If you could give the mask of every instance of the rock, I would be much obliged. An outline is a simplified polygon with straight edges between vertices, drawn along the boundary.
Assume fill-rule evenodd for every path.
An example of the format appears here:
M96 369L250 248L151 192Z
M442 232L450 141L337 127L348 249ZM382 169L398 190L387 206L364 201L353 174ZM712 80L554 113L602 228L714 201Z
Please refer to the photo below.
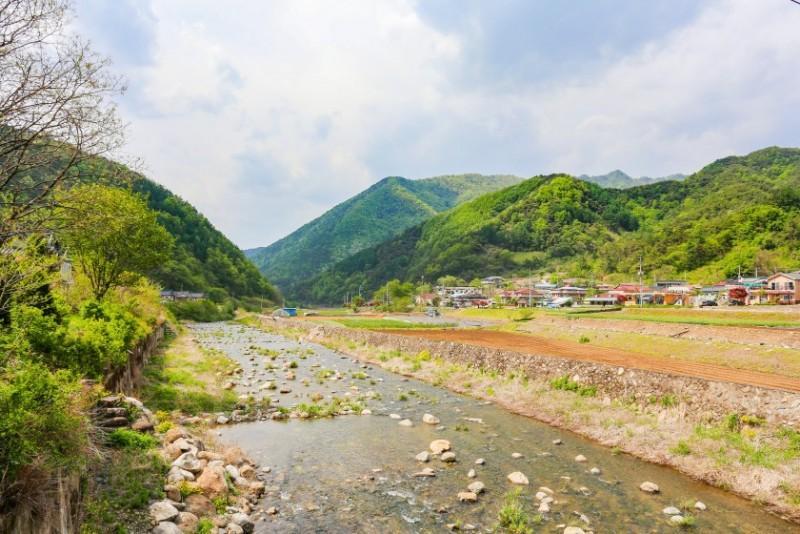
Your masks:
M600 469L596 467L592 467L590 470L590 474L595 475L599 475L601 474L601 470Z
M189 441L185 437L180 437L174 441L171 445L179 449L182 453L185 452L190 451L193 447Z
M176 523L179 528L181 532L188 534L194 534L197 529L197 527L199 520L197 516L193 513L184 511L179 513L179 517Z
M240 475L238 468L233 465L228 464L224 468L225 470L228 474L232 480L239 479Z
M507 477L510 482L514 484L523 485L528 485L529 481L527 477L520 471L510 473Z
M278 512L277 508L273 506L270 506L265 510L266 514L271 515L276 515Z
M554 493L555 492L551 489L543 486L538 488L538 491L541 492L545 493L549 495L553 495Z
M411 475L414 477L436 477L434 469L430 468L425 468L420 471Z
M180 456L184 452L178 447L171 444L165 447L162 454L167 461L171 462Z
M541 502L537 510L540 513L546 513L550 512L551 508L550 509L550 504L546 502Z
M154 423L147 416L141 416L132 423L131 428L136 431L142 432L146 432L154 430Z
M373 412L369 409L364 409L361 411L361 415L371 415L372 413Z
M265 486L264 482L258 481L250 482L248 487L251 493L256 494L254 495L259 496L263 494L265 490Z
M483 465L485 464L485 460L482 458L477 458L475 462L476 465Z
M444 452L441 456L440 458L442 462L451 463L456 462L456 457L455 453L451 452Z
M518 459L523 457L523 455L521 453L515 452L511 454L511 457L514 459Z
M467 474L468 478L474 478L478 475L476 475L476 471L474 469L470 469Z
M193 452L186 452L177 458L172 464L174 466L192 473L199 473L203 468L203 463L197 458Z
M409 419L404 419L398 422L399 425L405 427L413 427L413 422Z
M389 413L389 418L395 420L400 420L401 418L402 417L398 414L391 413L390 415Z
M418 454L415 457L416 460L423 463L427 463L430 459L430 455L427 451L423 451Z
M670 506L663 509L662 512L667 515L679 515L681 512L678 508L673 506Z
M240 476L247 479L253 479L255 476L255 470L252 466L248 464L244 464L239 470Z
M584 456L580 454L575 457L575 461L579 463L583 463L587 461L587 458Z
M224 458L221 454L211 451L201 451L197 453L198 459L204 459L208 461L221 460Z
M226 534L244 534L244 531L242 527L234 523L229 523L226 527Z
M694 505L694 508L698 510L703 511L707 510L707 506L702 502L701 501L697 501Z
M283 386L279 389L279 393L284 394L286 394L291 393L292 389L287 386Z
M172 503L166 500L162 500L151 504L149 508L149 513L153 523L158 523L166 521L172 521L178 517L179 512Z
M570 526L568 526L564 529L563 534L585 534L584 530L578 527Z
M215 506L209 498L201 494L192 494L187 496L184 502L186 506L185 511L200 517L213 515L216 513Z
M225 494L227 494L228 488L225 476L225 472L221 465L207 465L197 480L197 484L206 496L214 497Z
M223 415L217 416L216 423L220 425L224 425L228 423L230 420L229 418Z
M561 445L563 443L561 439L556 439L552 441L553 446L554 445Z
M684 517L681 515L672 515L669 519L671 523L676 524L682 524L684 521Z
M659 486L654 483L647 481L642 483L639 487L640 490L651 494L659 493L660 491Z
M437 425L440 423L440 419L431 414L425 413L422 418L423 423L433 425Z
M430 450L435 454L440 454L451 449L451 445L449 441L444 439L439 439L432 441L429 445Z
M174 523L166 521L159 523L151 532L154 534L182 534L181 529Z
M474 492L468 491L466 492L459 492L457 496L460 502L476 502L477 500L477 496Z
M237 447L227 447L223 452L223 457L226 464L230 464L236 466L241 465L245 460L245 456L244 452L241 448Z
M164 491L167 498L173 501L177 502L181 501L181 494L179 489L176 485L168 484L164 486Z
M240 526L244 532L244 533L249 534L253 532L255 525L246 514L242 513L235 513L230 516L230 521L234 524Z
M475 481L468 485L468 490L476 494L482 493L484 491L485 487L484 483L479 481Z

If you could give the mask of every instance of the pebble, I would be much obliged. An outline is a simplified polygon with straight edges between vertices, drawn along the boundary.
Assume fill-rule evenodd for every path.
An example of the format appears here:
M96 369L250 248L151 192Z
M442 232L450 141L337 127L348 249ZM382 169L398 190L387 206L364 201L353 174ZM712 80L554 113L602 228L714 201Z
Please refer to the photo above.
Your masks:
M679 509L678 508L673 506L670 506L663 509L662 512L667 515L678 515L681 513Z
M524 485L528 485L529 481L527 477L521 472L517 471L511 473L507 476L508 480L514 484Z
M277 508L273 506L269 506L265 511L268 515L276 515L278 512Z
M585 534L584 530L578 527L570 526L568 526L564 529L563 534Z
M427 413L422 416L422 419L423 423L433 425L438 425L440 422L439 418L438 418L431 414Z
M477 496L474 492L470 491L466 491L468 492L459 492L458 494L458 498L460 502L476 502L477 500Z
M679 524L683 523L684 519L685 518L681 515L673 515L669 518L671 523Z
M553 446L554 445L561 445L563 443L561 439L556 439L552 441Z
M395 414L393 413L388 415L390 419L399 420L401 419L401 416L399 414Z
M428 462L430 458L430 454L426 451L421 452L415 456L415 459L420 462L424 463Z
M451 463L456 462L456 457L455 453L451 452L444 452L441 456L441 461L448 463Z
M478 494L484 491L485 487L484 483L479 481L475 481L468 485L468 490L476 494Z
M583 463L587 461L587 458L584 456L580 454L575 457L575 461L579 463Z
M361 411L361 415L371 415L372 413L373 412L369 409L364 409Z
M601 474L601 470L599 468L595 467L594 467L590 469L590 474L595 475L599 475Z
M523 456L521 453L515 452L511 454L511 456L512 458L517 459L524 457Z
M656 484L648 481L644 481L639 487L640 490L651 494L660 493L660 488Z
M411 475L414 477L435 477L435 471L431 468L425 468L420 471Z
M694 508L698 510L703 511L707 510L707 506L702 502L701 501L697 501L694 505Z
M413 422L409 419L400 420L398 424L401 426L408 427L413 427Z
M485 464L485 460L482 458L478 458L480 459L476 459L475 464L478 465L483 465Z
M467 474L468 478L474 478L476 477L476 473L474 469L470 469Z
M449 441L444 439L439 439L432 441L429 445L430 450L435 454L439 454L443 452L451 450L451 445Z
M539 506L537 511L540 513L546 513L550 512L551 509L549 503L542 502Z

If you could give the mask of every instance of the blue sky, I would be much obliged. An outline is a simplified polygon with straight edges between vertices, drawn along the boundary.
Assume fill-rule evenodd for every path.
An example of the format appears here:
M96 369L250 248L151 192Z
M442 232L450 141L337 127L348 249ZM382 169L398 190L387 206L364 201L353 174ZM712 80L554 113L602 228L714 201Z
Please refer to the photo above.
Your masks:
M357 0L338 2L299 0L76 0L74 28L113 61L113 69L127 78L128 91L119 101L122 116L129 124L124 157L141 158L147 174L197 206L218 228L244 248L269 244L388 174L416 178L464 172L511 173L527 176L556 171L597 174L620 168L633 175L688 173L717 158L773 145L800 145L800 7L787 0L573 0L569 2L525 0Z

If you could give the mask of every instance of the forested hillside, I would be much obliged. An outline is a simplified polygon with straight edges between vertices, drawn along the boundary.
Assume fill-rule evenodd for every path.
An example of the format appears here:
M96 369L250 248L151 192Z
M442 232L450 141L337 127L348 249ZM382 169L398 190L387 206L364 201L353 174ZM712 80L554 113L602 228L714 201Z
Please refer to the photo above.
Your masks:
M520 182L521 178L506 175L492 176L467 174L438 177L420 180L410 180L399 177L388 177L330 210L286 237L267 247L248 250L246 254L270 280L284 290L291 288L293 284L315 275L330 265L392 237L440 212L481 195Z
M606 188L613 188L622 189L666 181L677 181L685 179L685 176L681 174L676 174L660 177L642 177L634 178L620 170L615 170L603 175L580 175L578 178L585 181L591 182Z
M558 273L569 276L617 280L634 275L641 255L648 276L670 277L679 276L700 282L712 281L735 274L740 266L746 272L800 267L800 149L768 148L743 157L730 157L714 162L683 181L668 181L626 189L606 189L566 175L538 176L515 186L483 196L441 214L391 240L361 252L337 264L315 278L297 286L299 299L310 302L339 302L345 291L353 291L361 284L370 290L393 278L412 281L432 280L444 275L455 275L467 279L497 274Z
M190 204L160 185L121 165L97 158L81 163L79 173L83 182L96 182L127 188L146 197L149 208L156 211L159 223L165 227L176 240L171 258L152 273L151 277L165 288L171 289L218 293L220 289L235 298L262 297L276 303L280 298L279 293L233 243L220 232Z

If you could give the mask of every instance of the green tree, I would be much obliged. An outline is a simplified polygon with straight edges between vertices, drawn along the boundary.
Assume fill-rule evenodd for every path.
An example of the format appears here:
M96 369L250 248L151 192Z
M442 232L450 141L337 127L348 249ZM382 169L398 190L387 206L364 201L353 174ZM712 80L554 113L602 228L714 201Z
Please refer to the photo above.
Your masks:
M102 299L109 290L130 281L132 276L146 274L168 258L173 245L173 238L157 221L155 213L148 209L143 199L125 190L97 185L86 185L74 189L65 195L60 210L60 238L67 248L69 254L74 256L89 280L96 299Z

